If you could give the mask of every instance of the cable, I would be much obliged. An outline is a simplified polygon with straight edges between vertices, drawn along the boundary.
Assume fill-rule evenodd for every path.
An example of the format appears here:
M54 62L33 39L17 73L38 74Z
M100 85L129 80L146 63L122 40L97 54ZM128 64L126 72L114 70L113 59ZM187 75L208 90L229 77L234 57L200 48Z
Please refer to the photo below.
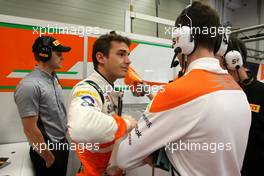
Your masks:
M172 60L170 68L177 67L179 65L179 61L177 60L176 59L177 55L182 52L182 49L180 47L176 47L174 50L174 54L175 53L173 57L173 60Z
M182 77L185 73L187 64L187 59L184 57L186 57L183 53L182 56L182 61L181 59L182 63L182 65L181 63L182 68L179 72L178 74L178 78Z

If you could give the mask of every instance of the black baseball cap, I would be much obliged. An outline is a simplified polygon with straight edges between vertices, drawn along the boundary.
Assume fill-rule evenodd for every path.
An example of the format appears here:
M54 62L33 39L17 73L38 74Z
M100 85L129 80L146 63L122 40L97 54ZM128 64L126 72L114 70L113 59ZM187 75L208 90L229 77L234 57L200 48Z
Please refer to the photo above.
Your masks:
M38 52L36 53L40 52L39 50L41 46L50 46L53 51L64 52L69 52L71 49L71 47L61 45L61 43L56 39L50 36L40 36L42 37L38 37L35 41L32 47L32 52Z

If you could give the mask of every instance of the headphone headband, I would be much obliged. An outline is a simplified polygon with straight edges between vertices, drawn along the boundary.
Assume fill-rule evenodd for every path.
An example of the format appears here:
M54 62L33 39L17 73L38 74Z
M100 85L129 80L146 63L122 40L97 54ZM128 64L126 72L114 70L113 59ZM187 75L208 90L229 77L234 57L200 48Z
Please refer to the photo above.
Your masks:
M43 42L44 47L45 46L49 46L50 40L50 38L48 37L44 37Z

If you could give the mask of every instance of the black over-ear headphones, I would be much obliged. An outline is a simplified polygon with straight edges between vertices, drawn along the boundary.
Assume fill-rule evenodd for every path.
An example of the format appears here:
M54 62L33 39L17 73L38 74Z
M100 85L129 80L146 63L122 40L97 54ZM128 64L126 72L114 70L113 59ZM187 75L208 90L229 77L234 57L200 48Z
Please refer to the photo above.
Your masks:
M49 61L51 57L52 53L52 48L49 44L50 42L50 38L48 37L46 38L45 36L43 39L43 44L41 44L38 48L38 57L40 61L45 62Z

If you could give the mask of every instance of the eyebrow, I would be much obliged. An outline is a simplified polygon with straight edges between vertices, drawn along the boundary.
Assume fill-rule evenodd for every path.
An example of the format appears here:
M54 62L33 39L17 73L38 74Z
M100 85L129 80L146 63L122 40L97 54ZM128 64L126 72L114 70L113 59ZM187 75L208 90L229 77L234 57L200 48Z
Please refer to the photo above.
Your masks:
M130 54L131 53L127 50L123 49L120 49L116 52L128 53L129 56Z

